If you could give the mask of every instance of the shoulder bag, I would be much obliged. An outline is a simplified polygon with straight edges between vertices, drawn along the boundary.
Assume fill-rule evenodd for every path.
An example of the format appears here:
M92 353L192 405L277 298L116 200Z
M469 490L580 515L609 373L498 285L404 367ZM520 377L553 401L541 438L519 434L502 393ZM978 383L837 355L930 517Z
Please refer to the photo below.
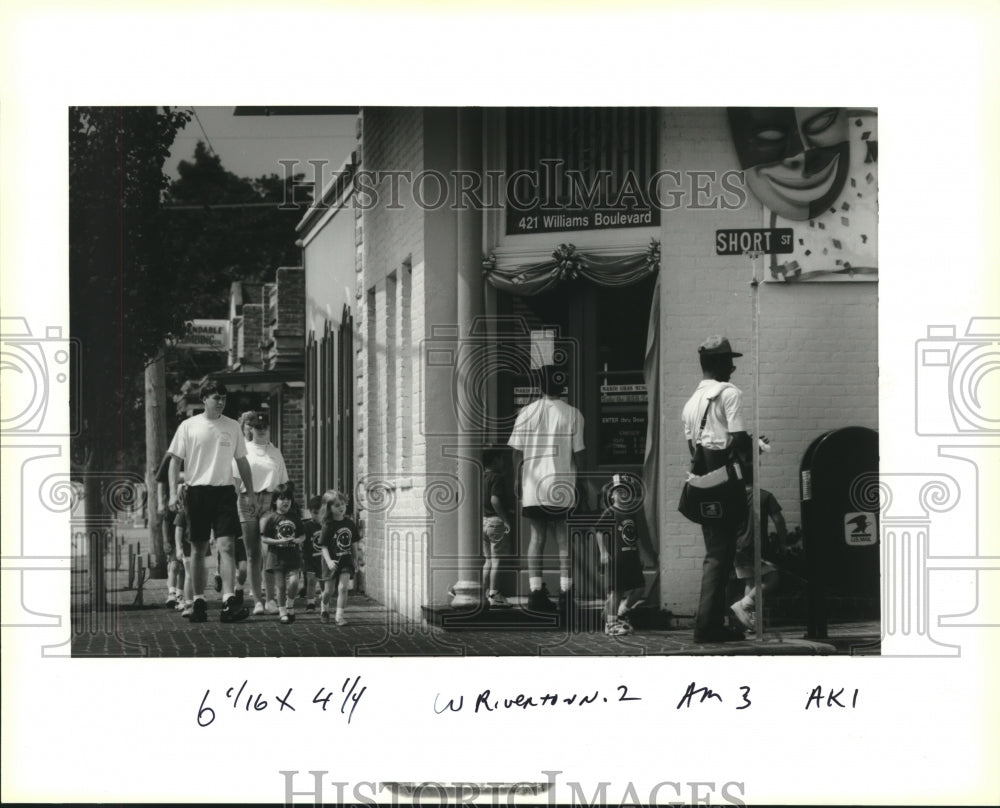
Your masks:
M708 399L695 441L695 448L687 480L682 489L678 510L689 520L702 525L736 526L747 519L748 505L742 471L739 463L733 458L731 449L721 450L708 449L700 444L709 409L715 400L714 396Z

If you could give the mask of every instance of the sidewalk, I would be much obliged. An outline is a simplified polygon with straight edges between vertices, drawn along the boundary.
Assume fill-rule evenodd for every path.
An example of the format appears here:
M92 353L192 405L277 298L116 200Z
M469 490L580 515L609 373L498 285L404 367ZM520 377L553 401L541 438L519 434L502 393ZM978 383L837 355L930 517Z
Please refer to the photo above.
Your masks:
M802 655L878 653L879 629L878 622L831 624L827 641L805 640L802 627L781 628L765 635L765 639L719 644L694 644L691 629L640 630L628 637L608 637L599 632L556 629L491 628L460 631L449 631L408 620L364 595L351 594L345 614L349 625L321 624L318 612L308 612L300 605L295 624L281 625L276 615L258 616L233 625L219 622L221 597L213 591L208 592L209 621L192 625L174 610L165 608L166 580L146 580L142 606L134 606L135 590L126 589L128 571L108 571L108 601L116 605L103 620L95 620L89 613L74 614L72 650L73 656L223 657L342 656L483 656ZM80 590L85 584L85 572L73 572L74 605L81 601Z

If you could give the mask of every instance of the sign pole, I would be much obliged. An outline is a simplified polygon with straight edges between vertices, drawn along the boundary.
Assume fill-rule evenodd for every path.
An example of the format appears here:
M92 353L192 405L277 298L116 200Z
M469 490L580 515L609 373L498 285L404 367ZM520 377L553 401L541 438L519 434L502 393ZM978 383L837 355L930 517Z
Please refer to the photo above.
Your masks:
M760 354L759 348L760 336L760 324L758 262L762 255L761 251L747 251L751 261L752 274L751 285L752 353L752 385L754 401L754 424L751 442L752 446L753 469L752 492L749 513L753 532L755 604L754 619L757 642L763 642L763 636L762 548L763 540L761 533L759 512L760 502L760 393L759 376Z

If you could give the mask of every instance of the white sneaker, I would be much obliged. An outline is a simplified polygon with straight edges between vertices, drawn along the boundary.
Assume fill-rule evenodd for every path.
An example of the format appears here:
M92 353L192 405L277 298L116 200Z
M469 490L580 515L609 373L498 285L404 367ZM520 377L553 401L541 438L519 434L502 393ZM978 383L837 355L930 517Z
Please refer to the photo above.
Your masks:
M254 606L252 614L255 615L260 615L265 613L265 606L263 601L257 600Z
M740 624L746 629L754 629L754 621L750 611L743 607L742 599L734 603L730 607L734 615Z
M487 600L490 606L503 608L510 605L504 596L499 591L495 591L487 594Z
M275 599L270 599L272 600L268 600L265 606L265 612L268 614L278 614L280 610Z

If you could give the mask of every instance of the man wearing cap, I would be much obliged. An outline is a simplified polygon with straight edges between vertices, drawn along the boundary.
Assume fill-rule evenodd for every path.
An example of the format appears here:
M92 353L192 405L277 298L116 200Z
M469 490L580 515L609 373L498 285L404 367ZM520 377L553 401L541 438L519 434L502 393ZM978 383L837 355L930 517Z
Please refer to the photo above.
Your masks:
M214 531L220 555L220 570L223 580L223 597L222 622L233 622L245 619L249 611L234 597L236 570L234 546L240 527L233 481L232 465L235 460L240 476L249 491L248 506L257 509L256 497L253 493L251 471L246 459L246 445L240 426L236 421L223 415L227 391L223 384L211 380L201 387L200 396L205 407L204 412L182 421L167 451L172 455L169 470L170 508L178 509L179 472L183 461L186 478L186 502L189 533L192 546L192 578L194 602L190 622L206 622L208 609L204 597L206 573L204 563L210 537Z
M733 359L743 355L732 350L729 340L725 336L714 335L707 338L698 349L703 379L683 408L682 419L690 453L694 454L696 445L701 445L715 461L712 468L721 467L731 455L741 463L745 479L750 480L752 448L742 413L742 391L728 381L735 370ZM739 525L702 525L706 552L695 629L695 642L721 642L743 638L725 628L726 590L735 555Z

